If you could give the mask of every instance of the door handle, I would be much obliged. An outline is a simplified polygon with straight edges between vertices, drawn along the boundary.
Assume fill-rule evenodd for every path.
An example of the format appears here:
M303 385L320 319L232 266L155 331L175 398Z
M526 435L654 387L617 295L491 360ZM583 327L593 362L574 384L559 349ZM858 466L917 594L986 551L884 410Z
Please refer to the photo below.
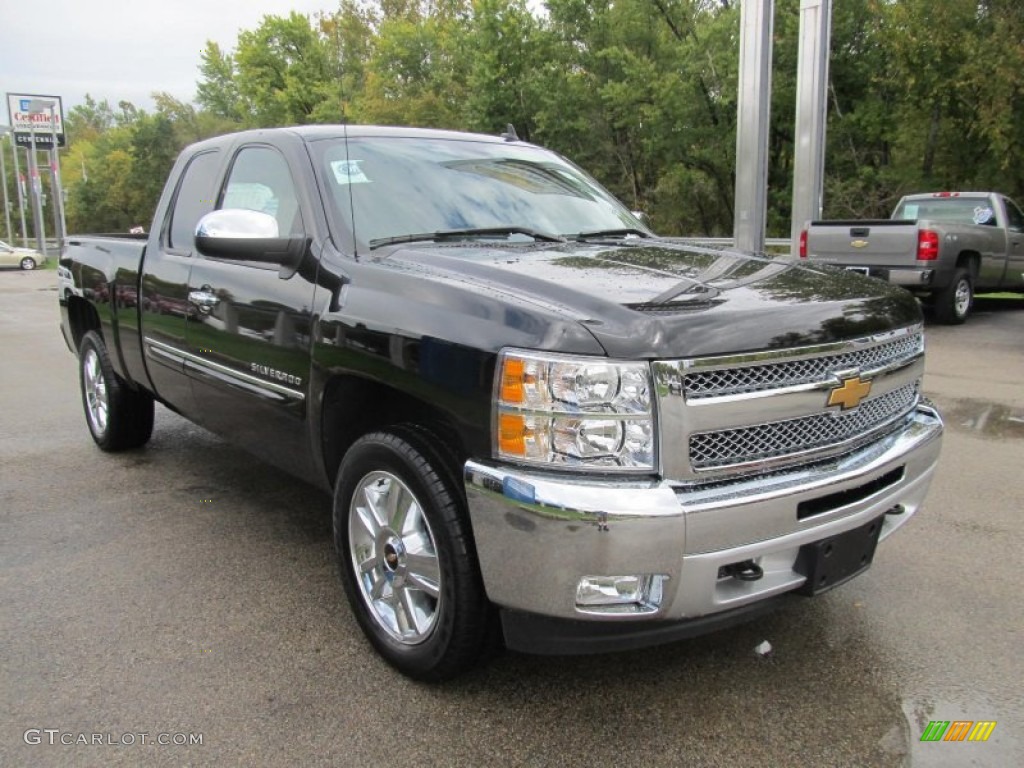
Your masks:
M197 307L202 314L209 314L219 304L220 300L218 296L210 290L208 286L204 286L201 290L191 291L188 293L189 301Z

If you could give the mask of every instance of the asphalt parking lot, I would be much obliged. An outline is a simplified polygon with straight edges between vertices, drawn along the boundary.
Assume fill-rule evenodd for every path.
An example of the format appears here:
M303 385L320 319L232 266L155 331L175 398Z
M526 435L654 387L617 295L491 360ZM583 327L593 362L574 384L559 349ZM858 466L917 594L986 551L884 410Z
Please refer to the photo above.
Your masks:
M947 417L943 458L924 511L882 546L869 573L813 601L795 598L771 616L719 634L645 651L593 657L547 658L506 653L467 677L437 688L410 682L379 660L362 638L344 600L333 563L328 498L159 408L154 438L144 450L112 456L95 449L83 421L74 359L60 337L54 271L0 273L0 766L270 765L789 766L1024 766L1024 599L1024 569L1015 560L1024 552L1024 299L979 301L978 314L960 328L929 325L926 391ZM997 722L985 743L920 742L931 720ZM765 639L775 650L765 659L753 651Z

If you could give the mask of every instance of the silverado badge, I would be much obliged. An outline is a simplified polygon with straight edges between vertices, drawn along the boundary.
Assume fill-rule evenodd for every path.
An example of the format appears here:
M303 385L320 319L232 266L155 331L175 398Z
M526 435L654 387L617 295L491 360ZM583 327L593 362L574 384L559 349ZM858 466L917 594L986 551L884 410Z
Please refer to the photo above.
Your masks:
M854 248L858 248L857 249L865 247L870 243L866 240L858 239L853 241L849 244Z
M840 406L843 411L855 408L869 395L871 388L871 382L862 380L859 375L842 379L841 385L830 390L828 401L828 407Z

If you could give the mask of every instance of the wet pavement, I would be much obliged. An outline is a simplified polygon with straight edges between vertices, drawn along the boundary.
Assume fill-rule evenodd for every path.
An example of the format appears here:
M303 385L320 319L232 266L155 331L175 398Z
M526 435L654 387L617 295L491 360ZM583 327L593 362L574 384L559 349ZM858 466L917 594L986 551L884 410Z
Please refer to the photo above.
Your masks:
M0 765L321 765L738 766L1007 766L1024 764L1024 665L1020 648L1024 635L1024 572L1017 562L1024 542L1024 301L979 302L979 314L961 328L928 326L929 359L925 390L945 413L948 427L942 462L924 510L880 548L870 572L815 600L794 598L769 617L718 634L645 651L591 657L547 658L505 653L475 673L443 687L411 683L382 663L363 640L343 598L332 557L328 499L160 408L154 439L145 450L109 457L93 447L82 417L75 362L58 334L54 272L0 272L0 563ZM997 722L985 743L920 742L931 720ZM172 742L201 736L202 745L153 744L162 733ZM767 658L753 652L766 639L774 650Z

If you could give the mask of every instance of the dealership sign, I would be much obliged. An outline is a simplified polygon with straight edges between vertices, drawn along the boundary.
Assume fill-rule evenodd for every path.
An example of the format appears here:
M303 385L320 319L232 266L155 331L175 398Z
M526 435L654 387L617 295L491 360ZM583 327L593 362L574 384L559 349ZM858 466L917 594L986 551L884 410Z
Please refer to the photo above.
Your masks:
M31 146L33 134L36 147L40 149L52 149L53 135L56 134L58 146L63 147L66 142L65 138L62 101L60 97L31 94L23 94L7 93L7 102L9 117L16 143L26 147Z

